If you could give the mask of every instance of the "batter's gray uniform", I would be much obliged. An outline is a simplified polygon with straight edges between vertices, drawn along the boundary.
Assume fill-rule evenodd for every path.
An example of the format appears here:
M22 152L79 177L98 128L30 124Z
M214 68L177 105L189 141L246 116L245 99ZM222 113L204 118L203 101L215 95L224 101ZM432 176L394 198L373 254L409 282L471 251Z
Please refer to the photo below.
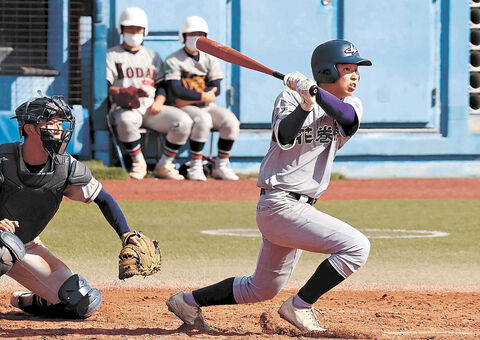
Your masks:
M262 244L255 272L251 277L235 277L233 287L235 302L240 303L248 303L257 302L273 298L286 283L293 271L303 250L319 253L332 254L328 259L331 265L345 278L353 273L366 262L370 247L369 240L360 232L345 222L321 212L310 205L327 189L330 179L332 164L337 152L357 130L358 125L347 136L341 126L316 103L292 145L281 145L277 142L279 123L301 103L301 97L297 92L287 89L277 97L272 116L273 135L269 150L261 164L257 185L262 188L256 214L257 224L263 236ZM362 104L359 98L351 96L342 100L354 107L359 123L363 112Z
M181 108L184 111L193 119L194 123L190 139L199 142L206 142L212 127L220 132L220 138L228 140L234 140L238 138L240 124L237 118L232 112L211 102L208 106L202 106L188 105ZM180 80L187 75L202 76L207 83L216 80L224 78L217 58L203 52L199 50L199 57L198 61L188 55L183 47L166 58L165 63L165 77L166 81L173 80Z
M116 127L119 140L124 143L137 141L141 138L139 129L143 126L166 134L167 140L174 144L181 145L185 144L191 131L193 123L191 118L181 110L174 107L165 105L160 113L151 116L148 111L155 99L155 85L164 80L164 69L162 60L157 53L152 50L142 46L139 51L134 52L126 50L119 45L109 49L107 53L107 81L114 87L126 88L131 86L142 89L148 93L148 97L141 97L139 109L126 109L116 105L113 101L111 110L113 123Z

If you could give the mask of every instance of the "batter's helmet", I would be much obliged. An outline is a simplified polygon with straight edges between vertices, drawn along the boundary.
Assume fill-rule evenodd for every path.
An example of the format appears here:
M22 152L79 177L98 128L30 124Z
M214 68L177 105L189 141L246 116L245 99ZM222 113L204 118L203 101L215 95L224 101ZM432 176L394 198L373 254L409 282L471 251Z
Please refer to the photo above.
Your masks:
M344 40L331 40L316 47L311 56L311 63L312 73L315 80L320 83L334 83L341 77L336 67L336 64L356 64L360 66L370 66L372 65L371 61L360 57L357 49L351 42Z
M144 36L148 36L148 19L146 13L142 9L135 7L128 7L121 13L117 29L119 34L123 34L123 26L136 26L145 28Z
M179 32L179 41L182 43L186 42L185 41L184 34L187 33L198 32L202 32L206 34L207 36L208 32L208 26L206 21L202 18L198 16L190 16L182 23Z
M40 97L33 98L19 106L15 111L15 115L10 119L17 119L18 123L20 137L24 137L24 124L32 124L37 125L43 122L47 122L53 119L62 123L62 128L54 128L44 127L40 129L40 134L44 149L53 157L54 154L63 154L72 136L75 125L75 118L70 108L65 102L62 96L56 96L50 97L44 96L39 93Z

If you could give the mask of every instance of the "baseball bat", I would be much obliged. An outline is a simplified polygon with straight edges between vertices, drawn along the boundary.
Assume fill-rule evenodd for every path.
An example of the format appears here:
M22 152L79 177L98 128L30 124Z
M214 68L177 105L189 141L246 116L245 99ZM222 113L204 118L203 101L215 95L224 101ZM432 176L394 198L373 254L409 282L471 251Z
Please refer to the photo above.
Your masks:
M281 80L284 80L285 75L279 72L273 70L265 66L234 49L212 40L205 37L201 37L196 40L196 45L197 49L233 64L247 68L270 75ZM318 90L316 84L309 89L309 93L313 96L317 94Z

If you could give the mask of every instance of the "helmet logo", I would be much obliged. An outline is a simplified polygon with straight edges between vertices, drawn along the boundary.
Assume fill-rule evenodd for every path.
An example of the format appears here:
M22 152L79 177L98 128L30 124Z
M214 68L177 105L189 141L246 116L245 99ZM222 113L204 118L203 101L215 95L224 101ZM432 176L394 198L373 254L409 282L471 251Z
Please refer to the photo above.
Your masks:
M345 54L348 55L352 56L356 54L358 51L356 47L351 43L350 42L350 46L346 49L344 51Z

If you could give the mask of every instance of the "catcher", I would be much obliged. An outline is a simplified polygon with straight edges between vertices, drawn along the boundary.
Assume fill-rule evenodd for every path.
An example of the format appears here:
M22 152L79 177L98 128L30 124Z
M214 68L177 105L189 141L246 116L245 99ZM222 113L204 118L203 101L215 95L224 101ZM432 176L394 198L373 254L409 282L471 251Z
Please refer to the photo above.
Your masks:
M56 213L64 196L72 200L87 203L95 202L123 242L127 249L145 248L142 254L155 254L155 259L147 262L148 266L147 270L139 270L138 274L149 275L159 269L160 251L152 253L151 249L157 249L158 245L150 241L140 233L132 233L120 208L112 197L92 175L88 167L65 152L75 126L75 119L71 110L60 96L49 97L41 95L20 105L16 110L13 118L17 119L20 137L24 137L24 142L14 142L0 145L0 276L7 275L29 290L13 292L10 301L12 305L28 313L50 317L56 316L83 319L92 315L101 306L102 296L98 289L92 288L84 277L74 273L43 244L39 236ZM127 272L121 263L119 274L123 277L128 277L137 273L132 265ZM145 261L143 256L134 263L141 263Z

